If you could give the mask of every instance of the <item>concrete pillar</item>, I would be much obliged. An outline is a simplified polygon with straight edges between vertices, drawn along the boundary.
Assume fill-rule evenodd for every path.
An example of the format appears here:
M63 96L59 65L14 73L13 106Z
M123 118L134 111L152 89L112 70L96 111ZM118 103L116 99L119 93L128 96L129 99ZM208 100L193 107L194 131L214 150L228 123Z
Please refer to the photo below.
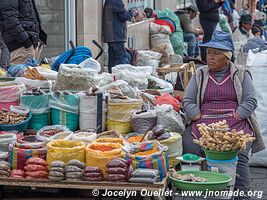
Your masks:
M99 50L92 42L92 40L95 40L102 45L102 13L103 1L101 0L77 0L77 44L89 47L93 53L93 57L94 57L98 54Z

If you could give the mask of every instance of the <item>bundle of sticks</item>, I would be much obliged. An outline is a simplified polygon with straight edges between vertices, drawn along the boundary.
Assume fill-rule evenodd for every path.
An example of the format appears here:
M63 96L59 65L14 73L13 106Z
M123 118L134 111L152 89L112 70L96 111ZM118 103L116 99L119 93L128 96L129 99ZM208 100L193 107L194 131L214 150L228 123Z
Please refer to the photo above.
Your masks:
M200 132L201 136L198 140L194 139L193 141L200 146L205 149L222 152L226 151L237 150L242 150L246 148L247 143L251 142L256 139L249 134L245 134L243 130L239 131L234 130L230 130L229 126L227 124L226 120L225 120L215 123L207 125L203 123L204 124L197 124L197 127Z
M30 69L28 66L26 72L23 76L24 77L28 79L35 80L46 80L46 78L41 75L36 68L34 68Z

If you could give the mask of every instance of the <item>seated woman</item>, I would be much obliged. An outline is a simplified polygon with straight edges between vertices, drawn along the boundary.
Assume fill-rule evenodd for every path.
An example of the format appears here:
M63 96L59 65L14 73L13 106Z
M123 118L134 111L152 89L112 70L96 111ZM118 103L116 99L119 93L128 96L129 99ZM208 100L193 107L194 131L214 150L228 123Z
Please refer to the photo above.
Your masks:
M186 90L183 102L184 109L192 123L188 125L184 134L183 135L183 143L184 153L202 154L200 146L193 143L193 138L199 138L200 134L195 124L204 123L208 124L225 119L231 129L241 130L252 135L255 135L256 139L253 144L247 145L246 150L240 152L238 156L237 175L235 187L241 191L248 192L250 189L250 174L248 160L248 154L252 145L252 153L259 152L265 148L254 111L257 106L256 94L250 73L245 69L234 65L231 61L234 49L233 43L230 34L222 32L215 32L211 41L200 46L207 48L207 65L196 70L196 74L192 77ZM245 198L243 197L240 199L249 199L249 197Z
M261 36L261 31L258 27L254 26L253 28L252 26L252 32L254 36L253 38L249 39L245 45L243 47L243 51L244 53L248 53L250 49L251 50L257 49L257 51L262 51L267 50L267 41L263 40Z

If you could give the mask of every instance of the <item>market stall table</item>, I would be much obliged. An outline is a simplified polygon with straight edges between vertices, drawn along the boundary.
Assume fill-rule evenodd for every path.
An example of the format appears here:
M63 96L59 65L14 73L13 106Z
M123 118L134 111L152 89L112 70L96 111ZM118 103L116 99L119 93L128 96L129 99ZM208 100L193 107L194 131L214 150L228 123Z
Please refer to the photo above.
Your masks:
M56 182L52 182L48 180L42 180L24 179L20 179L6 178L0 177L0 185L1 189L0 200L4 200L4 186L22 187L45 188L77 189L90 190L95 190L93 189L101 190L105 190L112 191L116 190L120 191L124 190L141 192L142 190L151 191L165 191L167 187L167 182L168 178L167 177L162 181L155 184L136 183L124 182L94 182L82 181L72 182L66 181ZM152 196L151 199L155 199ZM100 199L100 197L97 198Z

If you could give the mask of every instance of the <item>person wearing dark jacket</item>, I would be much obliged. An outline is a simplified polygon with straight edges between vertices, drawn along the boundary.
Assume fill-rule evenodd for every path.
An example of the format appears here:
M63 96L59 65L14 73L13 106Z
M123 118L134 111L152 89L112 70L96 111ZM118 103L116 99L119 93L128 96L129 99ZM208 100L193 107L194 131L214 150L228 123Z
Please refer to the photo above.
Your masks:
M3 29L2 33L3 39L7 46L11 54L10 65L19 64L27 62L28 59L32 58L39 59L43 47L46 43L47 37L41 26L41 20L37 10L36 5L34 0L1 0L0 7L0 21L3 22Z
M196 0L196 2L198 9L200 13L199 17L200 19L200 23L204 32L203 43L209 42L210 41L218 23L220 20L219 14L219 10L218 9L222 6L225 1L226 0ZM201 58L205 63L206 61L206 50L205 48L201 48Z
M127 11L122 0L105 0L104 8L103 13L103 24L104 42L109 44L108 45L108 55L109 53L108 68L110 74L112 71L112 67L119 64L128 64L130 63L130 59L128 58L128 54L126 51L125 44L127 37L127 27L126 22L132 19L133 15L132 11Z
M0 68L4 68L4 69L8 67L9 66L10 54L8 49L4 41L3 40L1 33L0 31Z

